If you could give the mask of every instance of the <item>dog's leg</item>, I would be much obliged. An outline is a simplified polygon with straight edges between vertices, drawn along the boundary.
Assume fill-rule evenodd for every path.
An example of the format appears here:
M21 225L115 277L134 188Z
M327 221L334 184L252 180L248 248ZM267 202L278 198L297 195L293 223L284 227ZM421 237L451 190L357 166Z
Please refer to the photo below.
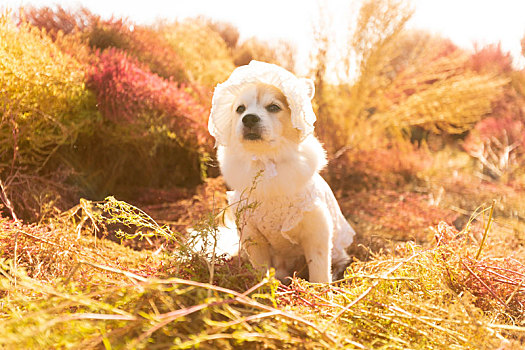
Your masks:
M303 248L309 271L309 281L319 283L331 283L331 259L332 237L333 225L328 210L323 206L319 206L310 212L305 213L302 223L301 243Z
M264 274L268 270L271 265L271 259L270 246L266 238L254 227L250 225L246 225L243 229L241 235L241 247L245 250L247 254L251 264L259 271Z

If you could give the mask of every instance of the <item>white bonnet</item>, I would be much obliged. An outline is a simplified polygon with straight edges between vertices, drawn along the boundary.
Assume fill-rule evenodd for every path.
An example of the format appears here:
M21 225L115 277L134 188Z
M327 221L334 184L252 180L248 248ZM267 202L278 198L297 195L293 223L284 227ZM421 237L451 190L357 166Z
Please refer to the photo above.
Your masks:
M294 74L279 66L272 64L256 61L252 61L247 65L241 66L235 69L226 81L216 86L212 101L212 106L208 124L208 128L210 133L220 145L227 145L230 135L232 106L240 90L245 84L256 83L261 83L271 85L277 87L285 96L291 110L291 120L294 127L301 131L302 139L313 133L316 117L313 111L311 100L314 94L314 86L312 80L301 78L297 78Z

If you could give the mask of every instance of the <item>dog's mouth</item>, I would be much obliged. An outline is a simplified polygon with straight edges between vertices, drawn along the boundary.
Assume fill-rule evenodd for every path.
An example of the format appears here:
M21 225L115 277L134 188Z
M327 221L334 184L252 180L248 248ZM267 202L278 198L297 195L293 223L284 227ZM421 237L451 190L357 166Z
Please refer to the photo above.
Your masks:
M257 125L257 126L250 127L246 127L246 125L243 129L243 139L249 141L259 141L263 140L263 128Z
M253 141L262 140L262 138L260 134L255 132L245 132L243 136L245 140Z

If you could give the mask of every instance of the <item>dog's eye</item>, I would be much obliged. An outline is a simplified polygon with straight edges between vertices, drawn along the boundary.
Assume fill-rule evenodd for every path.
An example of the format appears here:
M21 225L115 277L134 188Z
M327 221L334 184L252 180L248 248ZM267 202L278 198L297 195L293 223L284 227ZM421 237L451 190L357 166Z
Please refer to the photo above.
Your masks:
M281 107L276 104L271 104L267 106L266 105L266 110L272 113L275 113L281 111Z
M236 110L237 113L239 114L243 113L246 109L244 105L239 105Z

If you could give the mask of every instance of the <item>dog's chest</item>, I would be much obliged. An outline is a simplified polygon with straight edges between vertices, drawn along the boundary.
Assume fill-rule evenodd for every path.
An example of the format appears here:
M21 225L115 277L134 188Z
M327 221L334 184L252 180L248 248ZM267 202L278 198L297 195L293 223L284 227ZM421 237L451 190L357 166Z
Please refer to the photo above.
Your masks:
M317 187L312 183L300 192L292 195L270 196L271 197L260 196L256 199L244 196L242 192L236 191L232 191L228 193L228 200L232 208L238 219L240 228L246 224L256 228L270 242L277 245L294 244L298 244L298 237L294 236L294 229L302 220L304 213L312 210L322 195Z

